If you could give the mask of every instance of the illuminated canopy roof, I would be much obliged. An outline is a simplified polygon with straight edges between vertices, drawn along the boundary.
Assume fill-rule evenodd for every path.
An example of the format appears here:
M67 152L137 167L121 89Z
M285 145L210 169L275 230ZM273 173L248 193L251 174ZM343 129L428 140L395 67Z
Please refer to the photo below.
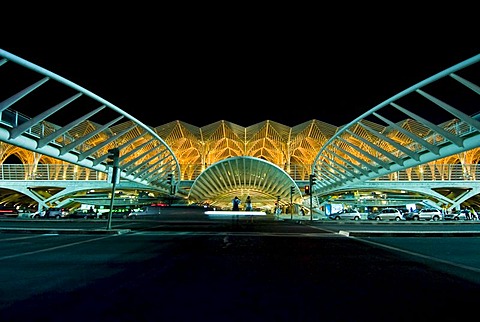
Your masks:
M195 200L201 200L211 204L220 204L227 205L236 195L243 201L248 196L254 196L254 200L256 204L271 204L272 199L278 198L282 203L289 203L291 197L294 202L301 203L302 198L302 194L295 182L290 175L276 165L262 159L244 156L228 158L212 165L198 176L192 185L189 197Z

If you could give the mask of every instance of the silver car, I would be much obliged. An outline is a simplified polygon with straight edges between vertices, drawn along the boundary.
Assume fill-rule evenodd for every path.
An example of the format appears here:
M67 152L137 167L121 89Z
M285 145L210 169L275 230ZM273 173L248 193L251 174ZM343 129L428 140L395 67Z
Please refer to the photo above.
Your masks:
M470 219L474 216L473 215L471 211L467 209L463 209L455 212L449 213L444 214L444 220L467 220L467 218ZM467 216L468 214L468 218Z
M353 209L343 209L342 211L335 213L331 214L328 216L330 219L337 220L359 220L361 219L361 215L357 210Z
M410 212L405 215L405 219L408 220L418 221L419 220L429 220L438 221L442 219L442 211L438 209L432 208L424 208L417 212Z
M66 218L68 215L68 211L62 208L48 208L48 209L36 212L32 214L31 213L31 218L40 219L48 219L52 218L57 219Z
M399 209L393 208L385 208L377 212L368 214L367 218L371 220L381 221L384 220L393 220L398 221L403 220L403 216Z

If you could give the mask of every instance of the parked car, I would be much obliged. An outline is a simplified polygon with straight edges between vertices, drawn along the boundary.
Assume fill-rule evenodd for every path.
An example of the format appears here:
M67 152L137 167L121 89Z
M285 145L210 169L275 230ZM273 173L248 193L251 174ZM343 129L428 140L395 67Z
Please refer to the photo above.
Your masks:
M438 209L434 208L424 208L416 212L410 212L408 213L404 216L406 220L411 220L415 221L422 220L431 220L435 221L442 220L443 216L442 211Z
M383 220L393 220L398 221L403 220L403 216L399 209L393 208L383 208L383 209L377 212L369 213L366 217L370 220L382 221Z
M342 211L335 213L331 214L328 216L330 219L337 220L359 220L361 219L361 215L357 210L353 209L343 209Z
M472 212L468 209L463 209L453 212L444 214L444 220L467 220L472 218Z
M63 208L49 208L47 209L42 211L38 211L32 214L30 218L41 219L53 219L51 218L57 219L66 218L68 215L68 211L67 211Z

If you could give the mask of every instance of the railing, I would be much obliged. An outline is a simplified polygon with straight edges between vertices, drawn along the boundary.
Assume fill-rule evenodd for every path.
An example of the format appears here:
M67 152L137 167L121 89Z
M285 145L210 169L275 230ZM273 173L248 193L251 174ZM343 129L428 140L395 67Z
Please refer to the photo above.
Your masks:
M0 180L80 180L107 180L107 174L72 164L40 164L36 165L22 164L2 164L0 167Z
M480 180L480 164L425 164L423 165L414 167L395 172L375 179L375 181L429 181L474 180Z
M20 164L2 164L0 167L0 180L103 180L107 180L107 174L72 164L40 164L36 165ZM438 181L461 180L480 180L480 164L470 164L466 165L458 164L427 164L407 169L389 174L375 179L375 181ZM290 171L290 175L294 181L300 181L309 180L305 176L304 172L305 166L304 165L296 167L292 165ZM196 170L189 173L189 178L182 178L185 180L195 180L201 172L199 165Z

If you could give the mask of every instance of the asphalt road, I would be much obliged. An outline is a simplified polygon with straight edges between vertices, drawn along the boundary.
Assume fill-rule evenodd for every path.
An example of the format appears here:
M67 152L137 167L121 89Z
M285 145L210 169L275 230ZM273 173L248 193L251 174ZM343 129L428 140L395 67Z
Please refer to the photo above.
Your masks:
M6 232L0 233L0 321L283 321L458 321L465 316L478 314L476 305L480 298L479 259L480 237L356 237L338 233L340 225L302 225L286 222L231 222L189 223L157 221L129 222L117 221L114 226L136 228L120 234L50 233ZM83 222L79 225L96 225L102 222Z

